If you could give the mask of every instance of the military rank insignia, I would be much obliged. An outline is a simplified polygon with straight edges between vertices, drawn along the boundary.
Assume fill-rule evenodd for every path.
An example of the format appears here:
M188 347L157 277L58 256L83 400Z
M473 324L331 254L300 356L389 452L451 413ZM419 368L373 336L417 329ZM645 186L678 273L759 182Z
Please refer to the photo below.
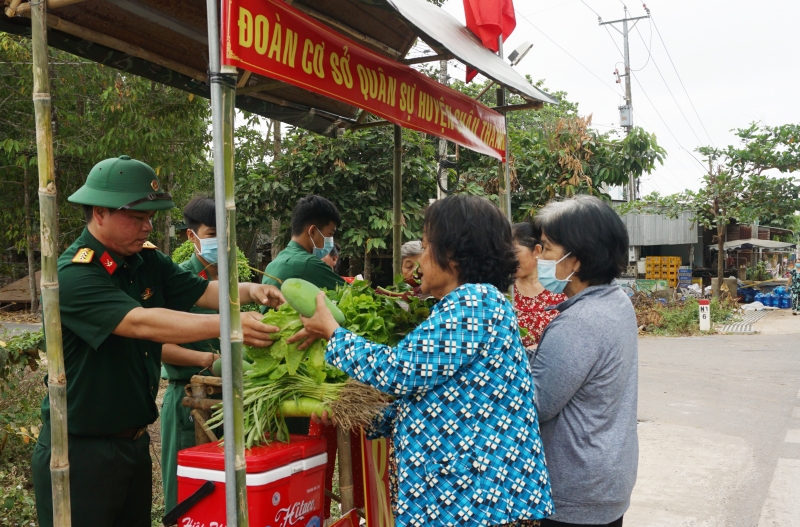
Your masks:
M154 291L150 288L146 288L144 292L143 292L141 296L142 300L147 300L151 298L154 294Z
M107 251L100 257L100 262L110 275L114 275L113 274L117 267L117 265L113 258L111 257Z
M72 261L74 263L79 263L88 264L93 260L94 252L91 248L80 248L76 253Z
M204 270L200 271L197 275L204 279L208 280L208 276L206 271Z
M145 241L143 244L143 249L157 249L157 246L152 243L148 241Z

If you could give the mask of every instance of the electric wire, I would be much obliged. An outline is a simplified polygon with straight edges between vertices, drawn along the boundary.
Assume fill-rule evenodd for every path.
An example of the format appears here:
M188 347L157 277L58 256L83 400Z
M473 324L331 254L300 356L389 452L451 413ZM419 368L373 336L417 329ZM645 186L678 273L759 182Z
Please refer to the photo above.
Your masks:
M668 84L659 67L656 60L653 58L653 63L657 71L669 93L676 105L679 111L683 117L693 134L697 140L698 144L701 144L703 141L699 137L677 100ZM637 33L645 46L647 45L642 35L638 28L636 28ZM652 32L651 35L652 38Z
M652 57L652 41L653 33L652 20L650 20L650 44L649 46L645 44L646 49L648 50L648 57L646 62L641 68L635 69L631 69L631 71L640 71L644 69L649 63ZM638 27L635 27L638 33L639 31ZM639 34L641 38L641 33L639 33Z
M529 25L535 29L567 55L587 71L600 82L611 90L617 95L621 95L616 89L606 82L571 54L554 40L545 33L534 24L524 15L515 9L515 13L527 22Z
M652 24L655 29L664 48L682 87L698 120L712 145L715 147L714 141L713 141L697 111L695 106L685 86L672 58L655 21L651 16L651 20Z
M656 106L649 97L637 77L631 71L631 76L637 83L642 92L660 119L682 151L683 151L693 160L702 166L704 165L685 148L683 146L669 127L664 119L661 115ZM621 56L624 58L624 54L605 25L608 34ZM705 172L705 167L702 168Z

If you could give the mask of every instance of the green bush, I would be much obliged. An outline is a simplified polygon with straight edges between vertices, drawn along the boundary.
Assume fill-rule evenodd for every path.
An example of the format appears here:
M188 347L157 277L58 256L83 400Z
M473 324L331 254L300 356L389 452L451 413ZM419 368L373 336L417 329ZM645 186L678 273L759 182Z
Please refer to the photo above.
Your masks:
M1 383L7 382L15 388L4 390L0 396L0 526L19 527L37 525L30 463L33 450L41 427L40 404L46 392L43 369L32 370L27 368L14 370Z
M670 336L692 335L700 333L699 322L699 304L696 298L689 298L684 301L679 301L666 304L659 304L654 307L655 311L661 315L661 322L646 329L657 335ZM736 317L737 305L735 301L727 299L725 300L711 299L710 304L711 320L712 324L718 324L730 322Z

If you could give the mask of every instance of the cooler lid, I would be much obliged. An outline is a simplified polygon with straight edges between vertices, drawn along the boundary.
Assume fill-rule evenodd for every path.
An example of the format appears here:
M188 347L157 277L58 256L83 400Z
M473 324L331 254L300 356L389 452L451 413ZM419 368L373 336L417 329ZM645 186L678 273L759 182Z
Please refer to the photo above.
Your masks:
M291 435L289 444L277 441L245 450L246 468L246 473L260 473L280 467L297 460L304 459L326 452L326 443L325 439L300 435ZM205 468L215 470L224 470L224 451L221 442L217 441L178 451L178 464L187 467Z

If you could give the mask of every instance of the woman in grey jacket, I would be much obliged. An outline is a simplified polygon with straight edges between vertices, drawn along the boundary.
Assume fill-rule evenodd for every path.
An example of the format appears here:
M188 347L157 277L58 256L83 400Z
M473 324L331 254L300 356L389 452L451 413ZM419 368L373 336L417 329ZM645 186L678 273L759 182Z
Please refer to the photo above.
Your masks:
M568 299L557 306L560 314L545 330L538 348L531 358L543 444L551 477L552 492L556 513L541 526L585 525L620 527L636 480L638 459L637 416L637 328L634 310L628 297L614 281L626 265L628 246L627 230L616 212L599 198L580 196L567 200L548 204L535 217L534 226L542 241L542 251L537 265L540 283L551 292L567 294Z

